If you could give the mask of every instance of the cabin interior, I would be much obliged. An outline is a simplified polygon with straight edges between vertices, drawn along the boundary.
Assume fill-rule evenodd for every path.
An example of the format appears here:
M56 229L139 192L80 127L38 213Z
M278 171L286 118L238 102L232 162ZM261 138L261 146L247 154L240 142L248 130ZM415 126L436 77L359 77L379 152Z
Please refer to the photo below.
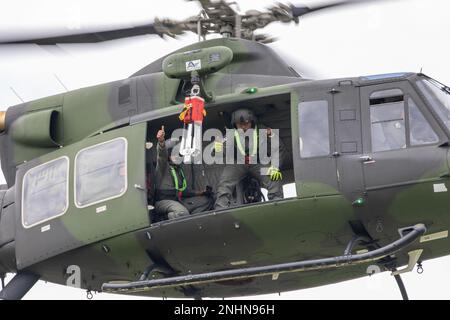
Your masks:
M279 136L286 149L286 154L281 165L283 190L285 198L296 196L295 190L292 154L291 121L291 106L289 94L279 95L249 100L244 103L234 103L216 104L206 107L207 114L203 123L203 133L210 129L219 129L224 136L227 128L231 129L230 118L232 112L240 108L247 108L252 110L257 118L258 123L270 128L279 130ZM186 177L194 177L188 181L188 186L191 190L204 191L208 185L211 189L214 196L216 193L225 164L203 164L184 164L184 169L191 172L186 173ZM156 166L157 142L156 135L163 125L168 140L174 130L183 128L183 124L179 119L179 114L169 116L156 119L148 122L147 141L151 141L153 146L147 153L147 175L153 177ZM244 197L246 185L242 180L233 192L231 207L247 205L253 205L256 203L248 203ZM154 205L155 197L155 185L150 183L148 200L150 208ZM152 223L167 219L155 212L151 212ZM268 201L267 194L263 189L264 198L262 201ZM207 146L212 141L205 141L203 147Z

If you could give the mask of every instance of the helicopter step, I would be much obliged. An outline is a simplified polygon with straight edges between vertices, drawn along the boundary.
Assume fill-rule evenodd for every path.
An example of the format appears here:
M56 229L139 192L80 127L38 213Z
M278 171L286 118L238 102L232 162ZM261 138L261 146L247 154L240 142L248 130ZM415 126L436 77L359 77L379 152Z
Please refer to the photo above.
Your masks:
M408 266L406 268L392 272L392 275L395 276L405 273L410 272L414 269L414 267L419 261L421 255L423 251L423 249L419 249L417 250L416 250L408 252L409 258Z
M238 269L198 274L191 274L164 278L160 279L148 280L117 284L118 283L106 283L102 285L102 291L112 293L131 293L152 290L152 289L184 286L191 285L246 278L268 276L272 276L273 279L277 279L281 273L310 271L359 264L378 260L402 250L415 241L426 232L426 228L424 224L418 224L406 229L410 231L399 239L385 246L369 252L353 255L349 254L335 257L286 263L259 267L242 268Z

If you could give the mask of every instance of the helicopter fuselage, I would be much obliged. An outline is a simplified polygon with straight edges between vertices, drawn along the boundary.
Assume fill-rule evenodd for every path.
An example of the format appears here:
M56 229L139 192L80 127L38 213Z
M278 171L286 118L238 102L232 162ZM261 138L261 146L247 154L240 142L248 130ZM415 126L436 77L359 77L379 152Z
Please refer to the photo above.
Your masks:
M286 291L317 286L365 276L374 264L383 272L408 264L411 252L421 250L420 261L450 254L448 232L450 221L448 213L449 161L449 129L441 112L445 109L433 90L431 80L422 74L404 73L325 80L303 80L267 47L253 42L235 39L217 39L196 44L177 51L182 52L220 45L233 50L233 61L222 69L204 78L205 89L214 98L206 104L205 129L227 127L226 115L243 106L251 108L265 125L277 130L290 155L283 164L285 199L247 204L240 203L238 190L233 207L225 210L203 212L173 220L154 220L148 180L154 161L154 148L145 149L146 141L156 145L156 131L164 125L168 133L182 126L178 118L186 89L184 80L168 78L161 70L162 58L127 79L45 98L7 109L5 131L0 136L2 168L8 183L2 192L2 211L0 217L0 273L29 271L48 281L66 285L71 278L70 266L76 266L80 272L80 287L90 290L100 291L104 283L205 273L315 259L341 256L351 240L356 237L353 253L372 251L384 246L402 236L401 230L420 223L427 226L427 234L406 249L378 261L305 272L289 272L278 275L231 279L196 285L162 287L139 292L144 295L171 297L228 297ZM200 186L210 185L216 191L223 165L200 164L191 170Z

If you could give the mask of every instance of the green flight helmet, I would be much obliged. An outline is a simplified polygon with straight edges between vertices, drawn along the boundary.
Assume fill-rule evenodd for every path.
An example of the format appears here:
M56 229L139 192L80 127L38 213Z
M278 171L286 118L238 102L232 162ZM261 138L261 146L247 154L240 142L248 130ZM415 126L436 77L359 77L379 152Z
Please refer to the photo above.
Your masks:
M231 123L235 128L237 123L244 122L252 122L253 126L256 122L256 118L255 114L251 110L244 108L234 111L231 115Z

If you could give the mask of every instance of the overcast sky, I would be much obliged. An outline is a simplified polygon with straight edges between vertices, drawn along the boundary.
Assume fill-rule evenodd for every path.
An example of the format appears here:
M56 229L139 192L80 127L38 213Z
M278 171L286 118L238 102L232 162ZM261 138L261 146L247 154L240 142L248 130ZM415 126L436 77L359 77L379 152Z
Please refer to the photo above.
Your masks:
M448 0L398 0L327 11L303 17L299 26L273 24L263 31L277 36L280 40L270 45L294 65L300 74L318 79L365 75L403 71L423 72L445 83L450 85L450 47L448 36L450 29L450 4ZM99 44L47 46L25 45L0 45L0 105L3 109L12 105L65 91L109 81L125 78L162 55L198 40L194 34L188 34L176 39L163 40L155 36L144 36ZM69 1L65 0L17 0L4 2L0 14L0 41L28 35L50 34L56 31L103 29L112 26L127 26L144 22L152 22L155 16L181 19L198 13L199 8L196 3L179 0L130 0L126 1L104 0ZM401 299L394 279L387 273L323 287L260 297L275 299ZM415 271L403 277L411 299L450 299L450 257L424 262L425 273L419 276ZM29 299L85 299L85 293L80 290L40 282L25 296ZM241 11L252 9L263 9L274 2L265 0L254 1L243 0L239 2ZM107 299L113 296L99 293L94 299ZM291 1L297 4L310 4L318 1Z

